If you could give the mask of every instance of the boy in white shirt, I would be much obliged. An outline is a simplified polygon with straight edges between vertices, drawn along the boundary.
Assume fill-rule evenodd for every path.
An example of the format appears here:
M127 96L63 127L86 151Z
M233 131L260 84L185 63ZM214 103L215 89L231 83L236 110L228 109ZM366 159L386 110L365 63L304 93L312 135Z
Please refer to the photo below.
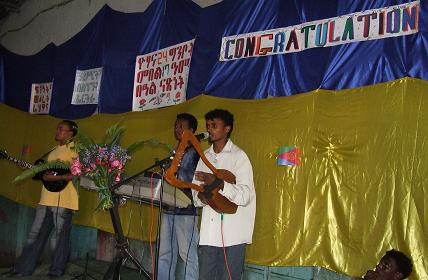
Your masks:
M193 183L206 187L216 183L216 188L220 188L219 193L238 206L234 214L219 213L209 205L204 193L193 190L194 204L198 207L203 207L200 231L200 279L241 279L245 257L245 250L246 244L251 244L256 210L256 197L253 179L252 165L246 153L233 143L229 138L233 128L233 115L225 110L215 109L205 115L207 129L212 145L204 152L205 156L216 169L226 169L236 176L236 180L232 184L218 179L200 158L197 166Z

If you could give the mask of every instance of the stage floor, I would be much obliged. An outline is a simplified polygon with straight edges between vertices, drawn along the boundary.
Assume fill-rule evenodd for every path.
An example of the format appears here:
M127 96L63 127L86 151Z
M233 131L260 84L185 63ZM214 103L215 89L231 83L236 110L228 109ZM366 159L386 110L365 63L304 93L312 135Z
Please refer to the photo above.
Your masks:
M74 261L68 263L67 269L65 274L61 277L55 278L53 279L65 280L76 279L99 280L103 279L104 275L107 271L109 267L110 263L108 262L93 260L88 260L88 268L86 278L84 274L85 268L85 260L80 260ZM48 272L49 265L43 263L38 266L36 270L32 276L22 277L5 277L1 279L4 279L47 279L52 279L47 276ZM131 269L126 267L122 267L121 272L121 279L131 280L134 279L148 279L142 274L141 274L136 270ZM8 272L11 268L5 267L0 268L0 273Z

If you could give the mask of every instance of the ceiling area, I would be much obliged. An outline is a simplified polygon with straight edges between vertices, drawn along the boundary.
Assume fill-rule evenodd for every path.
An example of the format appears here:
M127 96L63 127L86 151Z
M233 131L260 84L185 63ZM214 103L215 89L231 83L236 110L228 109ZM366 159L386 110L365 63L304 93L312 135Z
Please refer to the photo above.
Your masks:
M22 6L27 0L0 0L0 27L4 22L8 16L14 13L19 13ZM205 7L222 1L223 0L192 0L202 7ZM60 3L53 6L60 6L65 5L74 0L65 0Z
M10 14L15 13L19 13L20 9L20 8L22 5L26 0L0 0L0 24L4 22L4 21Z

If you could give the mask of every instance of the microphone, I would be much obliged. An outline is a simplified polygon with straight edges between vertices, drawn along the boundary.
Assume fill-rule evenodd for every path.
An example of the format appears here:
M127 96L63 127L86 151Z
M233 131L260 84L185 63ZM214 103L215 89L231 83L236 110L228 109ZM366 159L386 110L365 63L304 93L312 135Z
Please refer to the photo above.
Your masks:
M199 141L208 139L209 138L209 134L208 132L204 132L196 135L195 136Z

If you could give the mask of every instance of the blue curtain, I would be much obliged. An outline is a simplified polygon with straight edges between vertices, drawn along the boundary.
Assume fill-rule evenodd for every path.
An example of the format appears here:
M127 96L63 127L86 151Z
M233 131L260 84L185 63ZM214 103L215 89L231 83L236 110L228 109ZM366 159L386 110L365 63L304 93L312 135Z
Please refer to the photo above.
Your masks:
M352 88L379 83L407 76L424 79L428 78L426 69L428 60L426 51L427 35L426 2L421 1L419 27L419 33L414 35L348 44L325 48L309 49L301 52L267 57L250 58L225 62L218 61L221 37L296 25L303 23L362 11L405 3L410 1L301 1L279 0L239 1L227 0L220 4L203 10L198 34L190 77L188 95L191 98L203 92L216 96L244 99L257 99L272 96L284 96L311 91L318 88L336 89ZM214 32L210 31L212 26L216 27Z
M354 1L333 1L249 0L244 1L226 0L203 9L190 0L155 0L144 13L121 13L104 6L94 18L75 36L60 46L49 45L35 55L20 56L0 47L0 102L28 112L32 83L54 82L50 114L57 117L77 119L89 116L97 110L104 113L123 113L131 110L136 55L148 53L175 44L196 38L189 76L187 100L202 93L222 97L244 99L260 99L269 96L287 96L310 91L319 88L339 90L384 82L407 76L428 80L427 29L427 9L425 0L420 2L419 21L419 32L413 35L347 44L332 47L308 49L302 52L221 62L219 60L221 37L295 25L311 21L409 2L396 0ZM84 70L99 67L103 67L99 105L70 105L76 70Z

